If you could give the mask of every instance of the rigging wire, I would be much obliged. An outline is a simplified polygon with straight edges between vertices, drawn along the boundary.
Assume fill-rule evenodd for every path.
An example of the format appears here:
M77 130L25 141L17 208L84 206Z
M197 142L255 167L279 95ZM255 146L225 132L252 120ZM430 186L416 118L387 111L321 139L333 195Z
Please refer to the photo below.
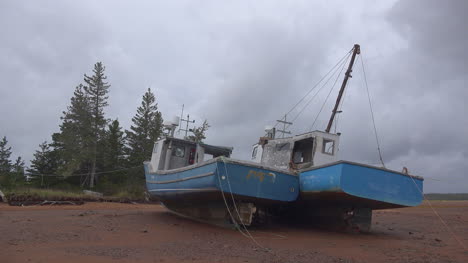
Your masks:
M338 71L339 67L338 66L325 82L319 89L307 102L302 108L290 122L294 122L303 112L309 105L313 100L323 89ZM339 65L345 65L351 55L351 53L348 53L346 60L342 61L343 62ZM291 123L290 125L285 128L287 128L291 126Z
M309 130L310 131L312 131L313 128L324 107L327 101L335 87L338 80L345 67L347 60L343 63L343 64L341 69L336 78L334 83L329 92L317 115L316 116L312 125ZM348 57L349 59L349 56Z
M340 65L343 60L348 58L351 53L353 49L352 49L347 53L330 69L314 86L297 102L285 115L287 115L293 111L300 103L304 101L304 100L315 88L319 86L319 85L331 72L335 70L336 67ZM279 124L277 122L274 127L275 127Z
M360 59L363 72L364 80L367 93L368 100L371 114L374 131L377 147L378 152L380 161L383 167L385 168L385 165L382 156L381 150L380 143L376 127L375 121L372 104L371 101L370 93L369 91L367 79L365 70L364 63L363 55L361 53Z
M252 242L258 246L259 247L267 251L269 251L267 249L257 242L257 241L251 234L243 222L237 207L232 191L228 174L226 162L224 157L222 155L219 159L223 162L224 166L225 173L226 179L234 208L237 215L242 226L244 230L241 229L236 222L234 217L232 214L231 210L225 197L224 192L221 181L219 171L218 162L216 162L216 166L218 173L217 175L223 199L224 202L228 211L230 217L232 221L235 225L237 230L244 236L252 240Z

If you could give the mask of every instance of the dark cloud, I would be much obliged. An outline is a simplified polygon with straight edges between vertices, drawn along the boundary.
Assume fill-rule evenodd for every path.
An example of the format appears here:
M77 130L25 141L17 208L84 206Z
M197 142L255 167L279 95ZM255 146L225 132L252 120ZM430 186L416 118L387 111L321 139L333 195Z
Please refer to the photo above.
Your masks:
M361 43L384 158L390 168L401 170L403 165L420 175L439 180L427 179L426 191L468 191L467 180L463 178L467 169L468 123L466 106L468 73L466 62L468 58L466 30L467 18L463 12L468 9L466 1L419 1L380 2L371 5L366 1L336 3L294 2L252 2L234 1L229 3L216 1L168 3L148 1L129 4L124 1L51 1L31 2L1 1L0 8L0 33L3 37L0 46L0 70L2 78L0 93L0 134L8 137L15 153L30 159L36 146L57 130L61 113L66 107L75 87L96 61L104 61L111 85L109 118L118 118L124 127L128 127L145 90L152 86L165 119L180 114L181 105L200 124L206 117L212 126L208 133L208 142L235 146L235 157L247 159L251 145L262 135L264 126L273 124L299 99L356 43ZM342 132L341 158L378 164L378 156L359 59L346 94L337 132ZM327 94L324 89L297 120L291 130L297 134L309 130ZM313 129L325 129L338 87L336 87L320 116Z

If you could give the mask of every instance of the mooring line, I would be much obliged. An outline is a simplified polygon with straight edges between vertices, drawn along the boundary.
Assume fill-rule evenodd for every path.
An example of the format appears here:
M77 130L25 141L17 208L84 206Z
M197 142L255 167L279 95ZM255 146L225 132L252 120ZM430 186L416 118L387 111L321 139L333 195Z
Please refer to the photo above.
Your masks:
M421 189L419 188L414 179L411 175L410 177L415 185L416 189L420 192L424 200L427 201L431 209L434 213L439 219L441 223L445 226L448 231L454 238L464 250L467 250L467 248L465 244L458 238L445 221L440 215L434 208L432 205L432 204L424 195Z
M245 236L250 239L259 247L266 251L270 251L269 250L257 242L256 240L251 234L243 222L237 207L234 197L232 193L232 189L231 187L228 173L225 160L223 156L220 157L220 158L224 165L226 178L228 184L229 190L233 204L235 210L241 224L247 234L245 234L239 227L239 231ZM227 208L233 222L235 223L235 221L231 213L226 200L225 199L226 208ZM223 194L224 192L222 189L221 182L219 178L219 172L218 175L218 179L220 182L220 188ZM218 163L215 164L217 164L218 172L219 170ZM224 198L224 193L223 195L223 200Z
M220 188L222 194L223 200L226 206L226 208L230 217L236 228L242 235L248 238L249 238L238 226L234 218L234 217L231 212L228 204L224 194L224 191L221 184L221 180L219 174L220 168L219 170L218 162L216 162L216 167L218 172L217 177L219 182Z

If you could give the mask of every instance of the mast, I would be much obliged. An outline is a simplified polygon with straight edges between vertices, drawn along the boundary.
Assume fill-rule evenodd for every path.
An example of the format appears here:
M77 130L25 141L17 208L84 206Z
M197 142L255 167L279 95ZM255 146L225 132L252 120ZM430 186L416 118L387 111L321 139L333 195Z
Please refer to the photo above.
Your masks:
M348 80L351 76L352 68L357 54L360 54L360 45L356 44L355 44L353 50L353 52L347 71L345 72L345 76L342 84L331 116L326 129L325 132L329 133L333 123L336 114L343 94L345 88Z

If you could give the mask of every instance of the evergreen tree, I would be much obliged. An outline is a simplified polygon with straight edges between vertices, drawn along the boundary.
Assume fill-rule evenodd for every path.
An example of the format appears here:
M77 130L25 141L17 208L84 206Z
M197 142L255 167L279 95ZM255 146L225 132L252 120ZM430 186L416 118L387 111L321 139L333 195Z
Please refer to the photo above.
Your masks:
M12 165L10 158L12 152L11 151L11 147L7 147L8 142L6 138L6 136L5 135L1 141L0 139L0 176L8 176L9 172L11 171Z
M10 187L10 173L12 166L12 164L10 158L12 152L11 151L11 147L7 146L8 142L5 136L0 141L0 186L5 187Z
M39 145L40 149L35 152L33 161L31 159L31 165L29 169L27 169L31 182L35 185L43 187L49 185L50 181L57 181L52 176L56 174L59 164L58 159L54 151L52 151L50 145L45 141Z
M208 129L210 126L207 121L205 119L202 125L203 126L197 127L190 131L194 134L189 136L188 135L188 139L197 143L199 143L203 142L204 139L206 139L206 135L205 134Z
M123 171L116 171L114 170L119 170L127 166L127 162L125 152L125 142L124 133L121 128L118 119L112 121L110 125L108 125L104 146L104 170L109 171L114 171L114 172L108 173L103 176L109 181L115 184L122 183L125 179L124 175L127 172Z
M12 186L16 186L25 182L24 168L25 164L21 157L17 157L14 164L13 163L12 169L10 173L10 177L11 183Z
M106 170L113 170L123 168L125 165L124 140L124 133L121 128L118 120L116 118L108 127L106 139L106 151L104 156L105 158L105 164Z
M11 148L7 146L8 142L5 136L0 141L0 184L8 188L13 187L20 183L24 183L24 161L19 156L13 164L10 158L12 153Z
M102 139L107 121L104 116L104 108L109 105L107 102L109 89L110 85L106 81L107 78L104 73L105 68L101 62L97 62L94 66L93 73L95 73L91 76L84 75L85 84L84 89L89 100L90 104L91 121L92 135L91 139L92 143L91 160L91 167L89 184L90 188L93 188L96 180L95 176L97 163L99 141Z
M131 125L130 130L126 130L128 146L129 146L129 160L132 165L140 165L145 160L149 159L151 155L154 142L158 140L162 134L162 123L163 121L162 116L158 109L155 97L150 88L149 88L143 96L141 105L137 109L137 113L132 119L133 125Z
M91 108L89 99L84 92L84 86L81 84L75 88L74 95L70 101L70 106L67 107L67 111L63 112L62 123L60 126L60 133L53 134L52 138L53 140L52 146L54 147L54 152L59 156L61 160L56 160L57 163L60 164L58 172L66 176L76 173L85 173L90 171L92 157L93 143L93 134L91 118Z

